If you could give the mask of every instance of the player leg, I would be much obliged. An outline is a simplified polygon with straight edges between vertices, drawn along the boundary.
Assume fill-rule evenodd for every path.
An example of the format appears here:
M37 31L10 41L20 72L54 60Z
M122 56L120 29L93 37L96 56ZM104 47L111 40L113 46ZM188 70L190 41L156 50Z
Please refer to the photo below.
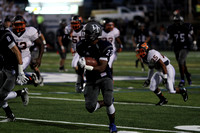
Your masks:
M160 72L156 72L156 74L155 72L151 79L150 84L150 90L153 91L160 100L156 105L158 105L162 106L163 104L167 104L168 101L167 100L164 96L161 91L158 87L159 85L162 81L162 79L159 73Z
M101 104L103 104L98 102L99 89L99 85L96 84L92 82L93 83L90 83L86 82L85 90L84 90L85 106L88 112L92 113L101 107L100 103Z
M59 71L62 72L68 71L67 68L66 70L64 64L65 66L65 62L67 54L66 52L64 54L60 48L59 46L60 51L59 49L60 59L61 57L60 61L59 66L60 64ZM64 49L66 50L66 48Z
M75 89L77 93L82 93L84 89L83 87L84 81L84 74L83 76L84 72L84 69L79 66L78 63L79 57L78 53L75 53L75 54L72 61L72 67L74 68L77 75L77 80L75 85Z
M186 59L189 52L187 49L182 49L180 52L180 59L184 60L180 63L184 66L184 74L186 75L186 79L187 79L189 85L191 85L192 84L191 75L188 71L186 64Z
M2 72L0 78L1 76L1 81L4 81L2 85L1 83L0 92L0 102L1 106L5 112L7 117L6 119L1 121L2 122L7 122L14 121L15 119L14 115L11 110L7 102L6 102L7 100L16 98L17 96L21 96L22 100L24 104L24 105L28 105L29 98L28 95L27 88L22 90L14 91L11 90L14 88L15 84L16 77L15 73L12 72L14 71L10 71L6 70Z
M113 99L114 99L113 96L113 83L112 79L108 78L104 78L103 80L102 78L101 88L103 97L104 105L106 106L108 118L109 118L109 123L110 121L109 127L110 133L116 133L117 131L117 129L115 123L115 108L113 102L114 102Z

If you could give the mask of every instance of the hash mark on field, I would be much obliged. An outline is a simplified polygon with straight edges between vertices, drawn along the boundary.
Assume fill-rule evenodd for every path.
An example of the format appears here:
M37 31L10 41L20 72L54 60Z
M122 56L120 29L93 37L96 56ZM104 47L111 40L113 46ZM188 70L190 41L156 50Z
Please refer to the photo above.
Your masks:
M87 123L72 122L62 121L45 120L40 119L36 119L22 118L15 118L18 120L28 121L41 122L51 123L66 124L76 125L91 126L104 127L108 127L108 125L99 124ZM134 127L118 126L116 127L119 129L124 129L139 130L149 131L162 132L169 132L176 133L180 133L180 131L165 130L155 129L140 128ZM1 116L0 117L1 118L5 118L7 117ZM187 133L189 132L185 132L181 131L181 133Z
M83 102L86 100L82 99L76 99L62 98L47 97L32 96L30 96L30 98L41 99L56 100L71 101ZM155 106L155 104L143 103L135 103L121 102L114 102L114 104L118 104L121 105L119 104L124 105L135 105L150 106ZM196 109L200 109L200 107L196 106L188 106L174 105L162 105L167 107L182 108L187 108Z

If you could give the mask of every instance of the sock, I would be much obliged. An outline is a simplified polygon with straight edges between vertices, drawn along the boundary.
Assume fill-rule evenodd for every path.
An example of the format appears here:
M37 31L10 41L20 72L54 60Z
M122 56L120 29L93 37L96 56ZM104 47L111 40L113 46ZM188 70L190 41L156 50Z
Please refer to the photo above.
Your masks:
M97 102L96 107L94 111L95 111L100 108L100 106L99 102Z
M115 113L111 114L107 114L109 118L110 124L114 124L115 122Z
M165 98L160 90L161 89L156 89L154 92L158 97L160 100L166 99Z
M17 97L17 93L13 91L9 92L7 96L4 100L7 101L5 100L13 99Z
M3 108L3 109L5 112L7 117L9 118L13 118L14 116L14 115L10 108L8 104L6 102L7 106L6 108L4 103ZM5 107L5 108L4 109L4 107Z

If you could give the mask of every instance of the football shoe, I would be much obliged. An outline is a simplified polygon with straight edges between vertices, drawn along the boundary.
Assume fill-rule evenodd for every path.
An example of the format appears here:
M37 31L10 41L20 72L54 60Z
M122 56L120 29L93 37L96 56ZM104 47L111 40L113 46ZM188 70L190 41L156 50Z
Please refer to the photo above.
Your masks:
M188 99L187 89L186 88L182 88L181 90L181 94L183 98L184 101L186 102Z
M184 87L185 85L185 84L184 80L181 80L181 83L180 81L178 86L180 87Z
M39 84L39 81L37 76L34 72L32 75L33 83L33 84L36 88Z
M158 106L162 106L163 104L167 104L168 102L169 101L165 98L161 100L155 105Z
M23 88L22 91L21 98L24 106L27 106L29 102L28 89L29 88Z
M77 93L82 93L84 91L83 84L79 83L77 83L76 82L75 87Z
M109 125L109 132L112 133L117 133L117 129L115 124L113 123Z
M14 114L10 115L12 116L7 117L7 118L0 121L0 122L4 123L2 122L14 122L16 120Z

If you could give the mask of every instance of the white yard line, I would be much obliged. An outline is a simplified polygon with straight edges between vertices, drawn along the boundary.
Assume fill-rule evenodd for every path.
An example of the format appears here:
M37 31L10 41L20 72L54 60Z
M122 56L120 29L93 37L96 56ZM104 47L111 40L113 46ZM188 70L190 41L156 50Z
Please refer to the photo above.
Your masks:
M47 120L37 119L21 118L15 118L18 120L30 121L41 122L52 123L67 124L76 125L91 126L104 127L108 127L108 125L99 124L85 123L73 122L59 121ZM165 130L155 129L140 128L134 127L118 126L116 127L119 129L126 129L139 130L148 131L163 132L179 133L180 133L180 131ZM189 132L184 132L182 130L181 133L187 133ZM4 116L0 116L0 118L5 118Z
M39 99L43 99L56 100L71 101L85 102L84 101L83 99L76 99L62 98L47 97L32 96L30 96L30 98ZM114 102L114 104L127 105L140 105L144 106L142 105L149 106L155 106L155 104L141 103L134 103L120 102ZM200 109L200 107L196 106L188 106L174 105L164 105L162 106L177 108L185 108L196 109Z

